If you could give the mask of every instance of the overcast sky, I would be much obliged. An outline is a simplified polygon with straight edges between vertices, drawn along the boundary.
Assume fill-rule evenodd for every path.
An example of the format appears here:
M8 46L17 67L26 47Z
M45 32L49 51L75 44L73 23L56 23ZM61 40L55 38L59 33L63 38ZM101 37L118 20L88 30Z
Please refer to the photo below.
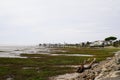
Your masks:
M0 44L35 44L47 42L48 43L61 43L65 42L72 43L76 42L78 43L84 41L89 41L102 40L106 37L111 36L116 36L119 40L120 38L120 0L0 0Z

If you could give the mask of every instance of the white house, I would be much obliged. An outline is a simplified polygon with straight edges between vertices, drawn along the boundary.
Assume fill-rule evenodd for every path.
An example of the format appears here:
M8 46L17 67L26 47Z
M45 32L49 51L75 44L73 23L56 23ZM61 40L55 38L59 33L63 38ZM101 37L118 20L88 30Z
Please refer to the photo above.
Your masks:
M97 40L99 41L95 41L90 44L90 47L102 47L104 43L104 41L103 41Z

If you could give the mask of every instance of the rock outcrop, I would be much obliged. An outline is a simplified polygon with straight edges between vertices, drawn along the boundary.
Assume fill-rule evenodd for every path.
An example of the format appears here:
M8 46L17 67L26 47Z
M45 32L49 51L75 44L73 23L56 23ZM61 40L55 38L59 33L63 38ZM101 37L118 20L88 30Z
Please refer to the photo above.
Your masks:
M112 58L111 59L111 60L106 61L106 63L105 64L101 66L101 71L99 75L94 79L97 80L120 80L120 51L118 52L116 52L114 57Z

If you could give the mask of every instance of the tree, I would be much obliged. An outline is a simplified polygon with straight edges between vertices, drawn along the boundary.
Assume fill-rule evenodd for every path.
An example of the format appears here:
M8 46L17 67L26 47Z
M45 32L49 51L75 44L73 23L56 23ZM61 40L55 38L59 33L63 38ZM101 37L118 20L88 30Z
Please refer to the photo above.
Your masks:
M89 47L90 46L90 42L88 40L86 43L86 47Z
M115 41L113 44L114 47L119 47L119 41Z
M39 45L40 46L42 46L41 42Z
M81 46L84 47L85 47L85 43L83 41Z
M105 41L109 42L110 44L111 46L113 42L113 41L117 39L117 37L111 36L106 38L105 37Z
M117 37L111 36L106 38L105 37L105 41L113 41L117 39Z

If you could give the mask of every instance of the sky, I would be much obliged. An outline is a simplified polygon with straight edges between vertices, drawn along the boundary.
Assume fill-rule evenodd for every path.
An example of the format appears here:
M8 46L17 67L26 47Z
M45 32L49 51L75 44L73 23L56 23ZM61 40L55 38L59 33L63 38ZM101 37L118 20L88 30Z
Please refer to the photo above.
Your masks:
M25 45L29 44L50 43L65 43L63 42L72 43L77 43L87 41L104 40L104 38L111 36L116 36L119 40L120 38L120 11L120 0L0 0L0 44L14 44Z

